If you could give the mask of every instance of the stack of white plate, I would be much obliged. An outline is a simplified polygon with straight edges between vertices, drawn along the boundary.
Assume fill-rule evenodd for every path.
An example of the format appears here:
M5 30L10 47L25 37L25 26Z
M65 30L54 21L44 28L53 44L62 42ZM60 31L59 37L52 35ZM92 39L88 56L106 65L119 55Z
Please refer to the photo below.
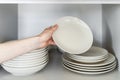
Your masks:
M48 50L48 48L41 48L43 49L38 49L30 52L18 57L3 63L2 66L5 70L13 74L13 75L20 76L24 76L32 74L37 72L44 68L47 64L49 59Z
M63 62L63 66L67 69L74 72L78 73L87 74L100 74L109 72L115 69L116 67L116 62L117 64L115 57L110 53L108 53L108 51L102 48L96 47L92 47L91 49L86 52L82 54L77 55L73 54L71 54L67 53L63 54L62 58Z

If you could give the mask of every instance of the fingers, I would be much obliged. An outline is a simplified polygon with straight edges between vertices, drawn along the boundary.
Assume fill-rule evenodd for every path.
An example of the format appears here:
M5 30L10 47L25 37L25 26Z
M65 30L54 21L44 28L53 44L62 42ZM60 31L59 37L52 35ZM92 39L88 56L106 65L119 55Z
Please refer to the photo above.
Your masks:
M52 35L54 32L58 27L58 25L54 25L54 26L47 28L39 35L41 44L41 47L44 47L50 45L55 45L55 44L52 38Z
M45 29L45 31L47 31L51 33L52 34L58 27L57 23L56 25L50 27Z
M57 23L56 25L53 26L52 29L54 32L58 27Z
M54 41L53 40L52 38L51 40L49 40L48 44L51 45L56 45Z
M52 28L52 26L49 27L44 30L51 30Z

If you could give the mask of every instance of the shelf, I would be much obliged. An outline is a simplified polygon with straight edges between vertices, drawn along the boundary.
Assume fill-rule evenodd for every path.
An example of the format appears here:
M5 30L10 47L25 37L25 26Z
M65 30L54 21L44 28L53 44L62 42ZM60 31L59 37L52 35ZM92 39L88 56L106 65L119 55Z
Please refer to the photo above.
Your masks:
M120 4L120 0L0 0L0 3L28 3L26 4L33 3L34 4L35 3L48 4L49 3L50 4L54 4L52 3L56 4L54 3L59 4Z
M61 53L57 52L57 50L54 50L54 49L50 51L51 56L49 57L51 58L49 64L41 71L40 71L37 73L33 75L24 77L17 77L12 75L8 73L2 69L0 72L0 80L39 80L37 79L44 80L120 80L120 71L119 73L116 69L116 71L112 71L112 72L100 75L85 75L74 73L65 69L66 68L63 68L61 61Z
M9 3L14 4L12 3L17 3L21 0L0 0L0 3Z

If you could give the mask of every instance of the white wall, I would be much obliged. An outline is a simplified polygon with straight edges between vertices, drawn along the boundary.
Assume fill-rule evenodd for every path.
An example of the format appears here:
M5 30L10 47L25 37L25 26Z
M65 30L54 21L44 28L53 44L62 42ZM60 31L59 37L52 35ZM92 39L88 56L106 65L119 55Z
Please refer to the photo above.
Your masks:
M14 39L17 39L17 5L13 4L0 4L0 41L3 42L1 41L6 41Z
M103 27L103 39L104 45L103 43L104 47L105 47L109 49L109 51L114 52L117 57L119 64L120 67L120 5L114 4L116 5L112 4L114 5L103 5L103 22L104 20ZM119 66L119 70L120 72L120 68Z
M19 39L28 37L33 36L40 33L42 29L53 24L56 20L64 16L73 16L78 17L85 21L91 28L93 32L94 36L94 44L100 46L101 46L102 42L102 9L101 5L85 5L77 4L79 5L75 4L41 4L37 5L35 4L31 5L33 4L30 4L26 5L28 4L22 5L20 3L19 8L19 35L18 33Z

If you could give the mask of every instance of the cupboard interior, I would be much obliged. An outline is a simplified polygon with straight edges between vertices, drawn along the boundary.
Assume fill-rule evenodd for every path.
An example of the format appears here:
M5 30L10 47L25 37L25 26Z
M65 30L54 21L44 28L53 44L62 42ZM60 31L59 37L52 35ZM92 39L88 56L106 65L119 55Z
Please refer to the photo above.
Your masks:
M116 1L119 2L119 0L22 0L20 1L26 2L30 1L34 2L38 3L36 2L49 3L99 3L97 4L104 3L109 3L114 2L115 4Z
M13 5L9 4L0 4L0 42L4 42L5 41L17 39L17 32L18 34L17 28L18 18L17 11L18 9L16 4Z
M0 35L3 35L1 36L0 37L0 41L3 41L15 39L22 39L28 37L34 36L34 35L38 34L48 26L55 24L55 21L60 18L64 16L74 16L79 18L86 22L90 27L93 33L94 37L94 41L93 45L103 47L107 49L108 49L108 51L115 54L118 60L119 65L120 63L120 47L119 43L120 39L119 33L120 35L120 25L119 20L120 22L120 15L119 17L120 11L120 5L118 4L77 4L18 4L20 5L11 4L7 5L3 4L0 8ZM120 71L120 67L118 70ZM10 11L12 13L9 13ZM7 12L8 10L9 12Z

